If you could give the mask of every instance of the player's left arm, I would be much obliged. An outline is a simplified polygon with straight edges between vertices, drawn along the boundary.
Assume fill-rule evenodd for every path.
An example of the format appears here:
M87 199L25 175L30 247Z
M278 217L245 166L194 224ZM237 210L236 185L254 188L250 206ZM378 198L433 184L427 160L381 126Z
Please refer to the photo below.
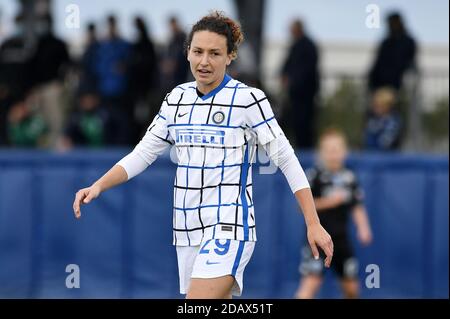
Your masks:
M312 194L310 187L297 190L294 194L303 213L307 229L307 239L315 259L319 259L319 253L317 247L318 245L323 250L326 256L324 263L326 267L330 267L334 248L332 238L322 226L316 211Z
M318 217L309 183L293 149L282 130L279 126L275 118L269 102L261 90L256 90L250 94L252 98L246 112L247 124L256 134L259 142L263 147L272 161L281 169L287 180L300 206L304 216L307 229L307 237L314 257L318 260L319 256L318 246L323 250L326 256L325 263L326 268L330 266L333 254L333 243L331 237L322 226Z
M371 243L373 238L369 220L365 207L361 204L358 204L353 207L352 214L353 221L355 224L357 231L357 238L362 244L366 246Z
M352 216L353 221L356 227L357 233L357 237L361 244L365 246L369 245L372 241L372 233L368 216L366 209L363 202L364 200L364 193L357 179L356 175L352 174L353 175L353 179L350 185L351 191L351 196Z
M319 258L318 246L324 251L326 256L325 261L325 266L329 267L331 263L333 252L333 243L331 237L321 225L317 212L313 196L308 180L292 147L282 131L279 136L263 146L271 160L279 167L286 178L289 185L303 213L307 229L307 238L314 257L317 259Z

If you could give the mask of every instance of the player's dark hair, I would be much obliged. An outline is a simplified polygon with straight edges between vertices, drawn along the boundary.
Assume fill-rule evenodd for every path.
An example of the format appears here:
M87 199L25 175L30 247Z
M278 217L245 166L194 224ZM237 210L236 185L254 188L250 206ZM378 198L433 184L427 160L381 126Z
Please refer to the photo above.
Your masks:
M238 46L243 42L244 38L240 25L237 22L226 16L221 12L215 11L210 14L200 19L192 28L187 38L186 45L186 52L189 50L192 40L194 33L198 31L210 31L226 37L227 41L227 53L233 55L234 59L237 55Z

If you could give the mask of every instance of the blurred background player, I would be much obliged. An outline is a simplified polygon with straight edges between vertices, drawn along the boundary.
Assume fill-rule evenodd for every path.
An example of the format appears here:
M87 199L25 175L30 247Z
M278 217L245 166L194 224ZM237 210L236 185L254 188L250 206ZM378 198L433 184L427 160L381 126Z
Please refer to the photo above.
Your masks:
M372 234L367 214L362 202L363 195L354 173L344 166L347 153L346 139L342 133L335 129L328 129L319 138L319 164L307 172L316 207L322 224L332 237L334 244L334 257L331 267L339 277L345 298L355 298L359 297L358 264L353 252L350 242L350 235L348 231L348 221L350 213L356 226L358 240L364 245L370 244L372 240ZM300 265L301 281L295 297L302 299L314 298L322 284L324 270L320 258L315 260L306 246L302 251L302 260Z

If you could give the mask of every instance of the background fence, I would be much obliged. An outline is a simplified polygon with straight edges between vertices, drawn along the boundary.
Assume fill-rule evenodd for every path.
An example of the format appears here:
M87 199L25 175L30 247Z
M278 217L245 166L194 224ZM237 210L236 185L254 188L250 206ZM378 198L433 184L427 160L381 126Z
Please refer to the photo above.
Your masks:
M20 150L16 151L0 151L0 297L65 298L127 297L132 298L179 298L175 249L171 246L172 200L172 187L175 170L167 155L159 159L145 172L129 182L105 193L97 200L82 209L82 219L77 221L73 216L72 203L76 190L90 184L127 152L126 150L93 151L79 150L63 154ZM366 194L366 203L374 234L374 243L364 250L355 243L357 254L360 259L360 274L364 284L366 264L378 264L381 276L379 289L362 288L362 298L423 298L448 297L448 156L422 156L398 154L352 154L347 163L357 172ZM246 270L244 298L291 298L299 280L298 268L300 249L304 236L304 224L283 174L261 175L254 168L254 196L259 240L252 258ZM81 288L68 290L65 285L67 264L78 264L81 272ZM327 280L320 293L320 297L340 297L337 284L328 273ZM303 152L299 157L305 169L313 164L313 154Z

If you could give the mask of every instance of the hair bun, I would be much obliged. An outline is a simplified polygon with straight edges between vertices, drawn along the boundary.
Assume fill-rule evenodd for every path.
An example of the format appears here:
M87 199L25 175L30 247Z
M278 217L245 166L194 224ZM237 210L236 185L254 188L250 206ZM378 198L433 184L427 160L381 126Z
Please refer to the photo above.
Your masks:
M191 31L187 39L186 44L186 49L188 49L192 40L194 32L205 30L211 31L224 36L227 38L227 52L233 55L233 58L236 58L237 54L238 47L244 40L244 36L242 32L241 27L237 22L230 18L226 16L223 12L219 11L214 11L207 15L202 18L193 26Z
M231 19L227 17L224 17L224 22L228 25L230 29L232 34L233 42L236 48L243 42L244 38L243 34L241 30L241 26L238 23Z

